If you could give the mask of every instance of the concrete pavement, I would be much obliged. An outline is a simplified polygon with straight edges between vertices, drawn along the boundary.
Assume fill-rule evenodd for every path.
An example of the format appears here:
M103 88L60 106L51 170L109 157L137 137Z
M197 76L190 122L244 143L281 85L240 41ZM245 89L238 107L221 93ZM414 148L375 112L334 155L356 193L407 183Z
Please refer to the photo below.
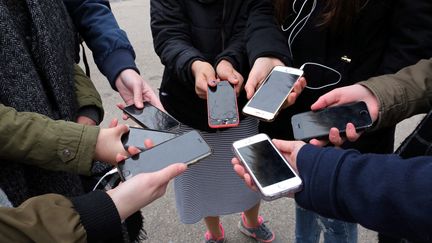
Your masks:
M137 0L130 0L124 1L116 0L111 3L113 11L120 25L128 34L128 36L134 47L137 55L136 62L143 76L152 86L156 91L159 86L161 79L163 67L160 62L153 49L152 41L149 22L149 1ZM185 225L180 223L176 211L172 186L170 185L165 196L142 210L146 220L145 227L148 233L149 239L147 242L203 242L205 227L201 222L194 225ZM281 199L270 203L266 202L262 204L262 214L268 222L271 229L274 230L277 236L277 242L293 242L295 220L294 209L294 202L290 199ZM107 126L108 122L113 118L121 119L121 112L116 108L115 104L122 102L120 96L111 89L106 79L98 71L89 53L88 55L92 73L91 76L103 99L106 113L103 126ZM242 235L237 229L237 225L239 218L239 214L222 216L222 222L226 231L226 237L229 242L253 242ZM413 123L417 122L419 117L409 120L398 126L397 143L410 132L414 126ZM359 242L376 242L376 234L359 226ZM134 125L133 121L126 121L127 124Z

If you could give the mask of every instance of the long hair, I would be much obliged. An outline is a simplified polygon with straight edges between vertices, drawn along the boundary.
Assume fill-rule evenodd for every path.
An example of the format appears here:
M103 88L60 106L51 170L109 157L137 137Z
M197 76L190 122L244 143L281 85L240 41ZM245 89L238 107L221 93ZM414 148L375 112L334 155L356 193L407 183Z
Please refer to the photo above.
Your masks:
M322 12L316 25L317 26L327 27L335 31L341 31L345 30L350 27L353 22L355 17L361 9L364 4L367 3L367 0L325 0L325 6ZM285 19L292 10L293 0L273 0L275 11L275 16L279 24L283 23ZM314 0L307 0L312 2Z

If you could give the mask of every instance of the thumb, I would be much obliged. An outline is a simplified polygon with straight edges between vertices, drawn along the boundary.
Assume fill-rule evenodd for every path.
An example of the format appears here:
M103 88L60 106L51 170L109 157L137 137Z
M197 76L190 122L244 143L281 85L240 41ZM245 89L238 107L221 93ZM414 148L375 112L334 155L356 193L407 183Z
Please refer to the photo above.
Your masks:
M133 86L133 94L134 98L133 98L135 106L139 109L142 109L144 107L143 102L142 87L141 82L135 82Z
M311 105L311 110L318 110L326 108L326 107L334 105L338 103L340 99L340 95L338 91L339 90L333 90L325 94L318 98L318 99L315 103Z
M123 124L122 125L118 125L118 126L114 128L119 135L122 135L128 132L129 131L129 127L127 125Z
M290 141L274 139L272 141L278 150L284 153L291 153L295 148L295 141Z
M183 173L187 168L187 167L185 164L181 163L177 163L172 165L171 165L155 173L157 175L156 178L160 178L161 182L167 182L174 178L175 177Z

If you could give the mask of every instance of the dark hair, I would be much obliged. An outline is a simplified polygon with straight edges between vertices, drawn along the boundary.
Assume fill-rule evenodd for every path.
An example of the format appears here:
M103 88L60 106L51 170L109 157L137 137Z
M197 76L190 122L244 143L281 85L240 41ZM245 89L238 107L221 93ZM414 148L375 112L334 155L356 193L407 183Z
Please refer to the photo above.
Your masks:
M367 0L326 0L325 6L316 25L319 26L328 27L336 31L342 31L350 27L355 17L365 3L367 3ZM293 4L293 0L272 0L275 8L275 16L279 24L283 23L285 19L292 10L291 5Z

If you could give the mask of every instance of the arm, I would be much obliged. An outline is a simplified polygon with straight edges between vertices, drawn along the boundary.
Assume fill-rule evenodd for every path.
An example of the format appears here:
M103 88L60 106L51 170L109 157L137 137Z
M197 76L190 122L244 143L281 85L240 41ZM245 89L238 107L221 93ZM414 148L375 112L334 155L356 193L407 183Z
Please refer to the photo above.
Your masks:
M117 77L123 70L132 69L139 73L134 60L135 54L126 34L119 26L110 8L109 1L103 0L63 0L72 19L79 32L93 53L94 59L99 69L108 79L112 87L115 88L115 81Z
M93 125L98 124L103 120L104 112L101 98L92 81L87 77L83 71L79 66L75 64L74 68L75 90L76 95L78 103L78 123L80 123L79 120L81 116L87 117L94 121Z
M170 70L175 73L180 80L187 81L191 88L195 86L195 84L191 66L193 62L198 60L205 61L204 57L197 49L192 46L190 36L191 36L188 22L184 13L180 2L176 0L151 0L151 26L155 51L161 59L163 65Z
M305 144L297 155L297 167L304 184L303 191L296 194L296 201L303 207L314 211L325 216L358 223L368 228L391 235L405 237L413 240L430 241L432 237L430 230L432 223L430 217L432 209L429 205L432 200L432 194L430 190L432 183L432 157L420 157L404 160L395 155L385 155L367 154L363 155L353 150L344 150L333 148L320 148Z
M359 83L370 90L374 96L378 98L379 104L379 118L376 127L382 127L391 125L411 116L414 115L428 112L432 107L432 59L427 60L422 60L415 65L407 67L395 74L376 77L370 79Z
M17 208L0 208L0 242L90 242L101 241L113 238L121 233L121 222L131 215L163 195L169 181L186 170L186 164L175 164L157 172L137 175L108 192L95 191L79 197L68 199L59 195L49 194L29 199Z

